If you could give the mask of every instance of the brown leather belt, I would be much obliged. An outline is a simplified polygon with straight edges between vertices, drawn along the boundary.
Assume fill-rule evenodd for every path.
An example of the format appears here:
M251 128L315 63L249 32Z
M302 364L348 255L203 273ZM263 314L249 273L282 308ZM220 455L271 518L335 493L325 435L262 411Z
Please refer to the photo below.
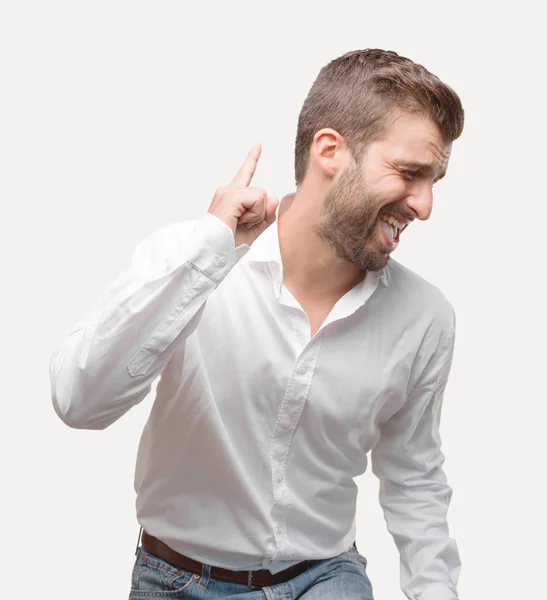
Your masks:
M280 572L273 574L267 569L248 571L234 571L218 567L212 566L210 572L210 578L226 581L248 585L250 587L266 587L285 582L309 569L315 561L303 561ZM160 540L150 535L143 528L142 535L142 545L148 552L181 570L201 575L203 564L176 552Z

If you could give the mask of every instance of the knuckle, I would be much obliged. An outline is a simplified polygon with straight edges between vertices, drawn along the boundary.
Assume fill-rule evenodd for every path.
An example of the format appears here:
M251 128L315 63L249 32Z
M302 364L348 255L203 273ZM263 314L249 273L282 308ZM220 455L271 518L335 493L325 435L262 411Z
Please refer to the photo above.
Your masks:
M254 188L253 190L257 198L261 199L266 199L267 197L267 193L265 189L259 188Z

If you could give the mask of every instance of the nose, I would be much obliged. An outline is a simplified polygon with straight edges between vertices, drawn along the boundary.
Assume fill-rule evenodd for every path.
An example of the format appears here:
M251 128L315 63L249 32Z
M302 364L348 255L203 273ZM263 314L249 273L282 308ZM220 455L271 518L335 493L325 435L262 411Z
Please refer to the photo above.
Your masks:
M415 186L412 191L407 197L405 201L405 206L416 216L414 217L424 221L430 217L432 211L433 195L432 184L424 182Z

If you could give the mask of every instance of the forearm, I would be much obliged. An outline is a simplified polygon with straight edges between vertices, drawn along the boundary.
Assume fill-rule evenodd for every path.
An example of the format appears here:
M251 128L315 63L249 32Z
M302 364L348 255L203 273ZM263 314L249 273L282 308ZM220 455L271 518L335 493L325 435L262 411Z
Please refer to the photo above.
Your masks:
M428 479L421 482L408 482L403 485L386 480L380 482L380 500L388 528L399 550L401 575L401 587L407 598L414 600L457 600L457 583L461 565L458 551L455 541L450 538L447 520L447 512L452 492L445 480L444 475L440 467L429 473Z
M179 244L176 239L177 225L159 232L135 252L132 269L120 277L107 291L94 314L76 326L53 355L50 364L53 404L58 415L68 425L79 428L100 429L107 427L147 395L155 378L160 374L175 350L197 323L207 298L236 262L232 233L209 214Z

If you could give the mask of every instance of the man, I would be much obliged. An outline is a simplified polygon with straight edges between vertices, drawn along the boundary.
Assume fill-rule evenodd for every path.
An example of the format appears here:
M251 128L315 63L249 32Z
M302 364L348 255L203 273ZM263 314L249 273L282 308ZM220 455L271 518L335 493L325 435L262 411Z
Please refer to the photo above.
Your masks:
M427 220L432 210L432 186L446 173L452 142L461 135L464 114L457 94L423 67L388 50L353 51L325 65L311 89L299 117L295 157L296 191L279 201L251 184L262 147L255 145L231 183L216 191L207 214L195 221L176 223L153 233L135 251L131 268L109 288L94 313L76 326L51 359L52 399L59 417L73 428L104 429L144 398L159 375L156 397L140 442L135 479L137 518L143 530L132 579L131 598L145 598L181 594L191 598L305 598L371 599L373 590L366 573L366 561L355 546L356 477L366 471L368 451L381 486L380 499L389 529L401 554L401 588L411 600L455 600L460 558L448 534L446 515L451 493L444 474L439 429L441 405L454 347L453 308L438 290L389 257L414 219Z

